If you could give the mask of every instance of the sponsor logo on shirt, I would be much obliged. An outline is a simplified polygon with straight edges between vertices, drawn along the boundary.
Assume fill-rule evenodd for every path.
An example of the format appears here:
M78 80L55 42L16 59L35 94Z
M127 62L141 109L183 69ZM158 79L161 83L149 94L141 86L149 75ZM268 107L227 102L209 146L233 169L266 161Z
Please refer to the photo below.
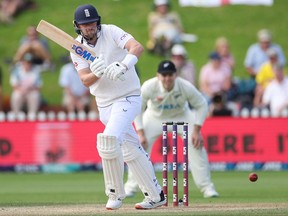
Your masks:
M170 110L182 108L181 107L179 104L162 104L158 106L158 109L165 110Z
M123 40L129 35L126 33L120 37L120 40Z
M75 54L87 60L90 60L92 63L96 57L92 55L93 54L86 50L83 50L83 48L74 44L73 44L72 48L75 52Z

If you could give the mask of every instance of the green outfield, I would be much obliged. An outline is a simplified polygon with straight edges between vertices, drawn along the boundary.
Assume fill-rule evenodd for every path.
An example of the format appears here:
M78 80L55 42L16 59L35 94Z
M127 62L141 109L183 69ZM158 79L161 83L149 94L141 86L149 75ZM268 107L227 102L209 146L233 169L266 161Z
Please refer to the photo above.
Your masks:
M249 172L242 172L230 171L228 172L212 172L212 178L221 197L212 199L204 199L201 194L195 187L190 176L189 201L189 207L183 207L173 208L171 204L172 198L170 194L170 207L162 207L157 209L145 211L135 210L133 206L137 202L142 201L142 194L138 193L135 197L125 199L122 208L116 211L109 211L105 210L105 205L107 198L104 194L104 188L102 172L85 172L66 174L26 174L4 173L0 173L0 215L108 215L195 215L237 215L242 216L267 215L288 215L288 171L258 171L259 178L257 182L253 183L248 180L248 176ZM182 189L179 183L179 197L181 197ZM157 173L160 181L161 179L161 173ZM182 177L179 173L179 181ZM170 193L172 191L172 187L170 187Z

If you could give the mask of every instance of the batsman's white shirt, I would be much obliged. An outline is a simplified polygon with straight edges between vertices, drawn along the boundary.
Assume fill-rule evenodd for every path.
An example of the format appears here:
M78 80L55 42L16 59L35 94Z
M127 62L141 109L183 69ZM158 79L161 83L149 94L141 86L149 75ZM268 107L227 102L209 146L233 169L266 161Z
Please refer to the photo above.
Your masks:
M131 95L140 95L140 81L138 76L135 70L135 67L131 67L124 75L125 79L124 81L119 80L115 81L109 79L104 76L97 80L94 84L90 86L90 93L96 97L97 105L100 107L104 107L109 105L121 98ZM97 56L103 54L104 59L106 66L107 66L116 61L120 62L124 59L128 52L126 49L123 49L125 45L129 39L133 38L133 36L114 25L101 24L101 34L97 41L95 47L91 47L84 40L83 45L95 52ZM71 54L72 61L73 61L77 71L89 67L89 64L84 60L74 54ZM76 38L77 41L81 42L82 35Z

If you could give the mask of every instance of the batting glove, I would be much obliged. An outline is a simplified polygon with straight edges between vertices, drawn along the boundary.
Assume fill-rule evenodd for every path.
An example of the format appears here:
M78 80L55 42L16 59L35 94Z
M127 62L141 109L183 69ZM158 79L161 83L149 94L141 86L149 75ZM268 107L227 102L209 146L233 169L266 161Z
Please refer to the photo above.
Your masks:
M104 73L107 78L115 81L118 79L123 80L121 81L125 80L124 75L126 73L127 69L122 63L118 62L114 62L112 63L105 69Z
M102 54L100 54L100 56L94 59L94 60L90 65L90 69L95 76L99 78L103 76L105 68L105 64L104 59Z

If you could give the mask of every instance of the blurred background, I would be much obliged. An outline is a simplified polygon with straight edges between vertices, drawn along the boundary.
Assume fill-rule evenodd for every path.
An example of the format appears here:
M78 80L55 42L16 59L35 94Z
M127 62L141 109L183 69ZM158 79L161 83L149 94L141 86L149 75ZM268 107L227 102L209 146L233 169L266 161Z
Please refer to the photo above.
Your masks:
M34 215L48 214L49 210L41 209L42 205L91 203L91 214L95 213L95 203L103 204L107 201L103 191L104 186L102 172L93 172L101 169L101 161L95 146L97 133L102 132L104 128L99 120L94 100L83 88L83 107L69 107L73 102L63 103L64 96L72 91L69 87L69 78L75 77L70 65L67 51L40 34L39 39L44 48L38 53L41 58L34 60L23 44L31 38L35 37L35 28L42 18L75 37L73 22L74 11L79 4L89 3L94 5L102 19L102 24L115 24L133 35L146 49L136 66L141 83L155 76L158 64L162 60L172 58L179 66L182 58L190 61L187 79L204 93L204 89L199 80L206 64L225 59L230 66L228 79L230 87L223 92L215 92L209 99L210 112L202 130L212 171L222 171L212 173L216 187L221 195L221 199L205 200L194 185L190 186L192 204L207 203L199 211L206 209L213 203L223 203L222 207L230 203L256 203L255 211L248 206L244 212L239 206L239 215L259 215L287 215L288 123L288 94L287 85L272 97L284 104L281 110L273 115L269 101L264 103L262 99L264 86L276 77L288 78L286 60L288 53L288 24L287 0L235 0L231 1L209 0L170 0L168 9L178 14L182 23L181 42L163 47L155 42L163 42L162 38L158 41L151 40L148 28L148 15L156 9L155 4L163 0L48 0L0 0L0 194L1 213L7 215L5 209L10 206L40 205L40 210ZM31 99L31 107L27 104L19 110L16 102L16 111L12 109L13 94L17 87L18 79L17 72L23 67L32 68L35 73L32 89L41 96L39 101ZM285 60L280 64L275 59L275 49L250 58L249 67L244 64L251 46L262 42L266 45L272 43L282 50L281 55ZM151 157L157 171L162 170L161 136L154 145ZM264 74L269 75L258 78L251 70L260 55L265 59ZM259 179L255 184L248 181L248 173L252 171L257 171ZM276 211L269 211L264 208L259 212L267 203L276 207ZM224 44L226 56L216 48L218 43ZM278 208L277 202L285 205L285 212ZM29 83L24 82L22 92L26 92ZM135 202L134 197L125 201L130 204ZM81 206L80 211L84 214L86 209ZM18 215L13 208L11 215ZM211 206L211 214L217 215ZM140 192L135 198L142 199ZM218 215L231 214L227 211ZM56 174L42 175L43 172ZM173 159L169 151L169 160ZM160 179L161 172L156 172ZM81 173L76 171L93 171ZM39 108L34 102L40 103ZM179 156L180 163L183 156ZM68 212L69 216L75 212ZM278 100L279 95L284 96Z
M213 50L216 37L225 36L229 41L231 50L235 59L235 68L234 75L241 78L249 77L243 64L249 46L257 41L257 33L260 29L267 28L272 32L274 41L281 45L286 56L287 54L288 46L286 38L288 31L286 27L288 19L285 0L274 0L273 6L229 5L208 8L204 7L180 7L178 0L171 0L171 8L179 14L182 20L185 32L195 34L198 38L197 42L184 44L190 57L193 61L197 69L197 77L201 67L205 64L208 58L208 54ZM26 30L28 26L33 25L37 26L38 22L43 19L62 29L72 36L76 36L72 23L75 9L79 4L79 0L60 1L52 0L48 2L43 0L33 0L33 6L20 12L8 23L1 23L0 36L0 62L3 73L2 83L3 85L3 93L6 98L10 96L12 90L9 81L11 62L19 46L20 39L26 34ZM121 27L130 33L145 46L148 39L148 30L147 17L149 12L153 10L153 0L138 1L130 0L100 0L96 1L88 0L84 3L90 3L96 6L102 18L102 23L112 23ZM59 73L60 69L63 64L62 57L66 55L66 51L52 41L48 41L50 48L52 60L54 64L53 70L42 73L43 83L41 91L46 102L50 105L57 105L61 104L62 90L58 83ZM137 65L142 82L154 76L156 72L157 65L163 58L162 56L152 55L146 50Z

